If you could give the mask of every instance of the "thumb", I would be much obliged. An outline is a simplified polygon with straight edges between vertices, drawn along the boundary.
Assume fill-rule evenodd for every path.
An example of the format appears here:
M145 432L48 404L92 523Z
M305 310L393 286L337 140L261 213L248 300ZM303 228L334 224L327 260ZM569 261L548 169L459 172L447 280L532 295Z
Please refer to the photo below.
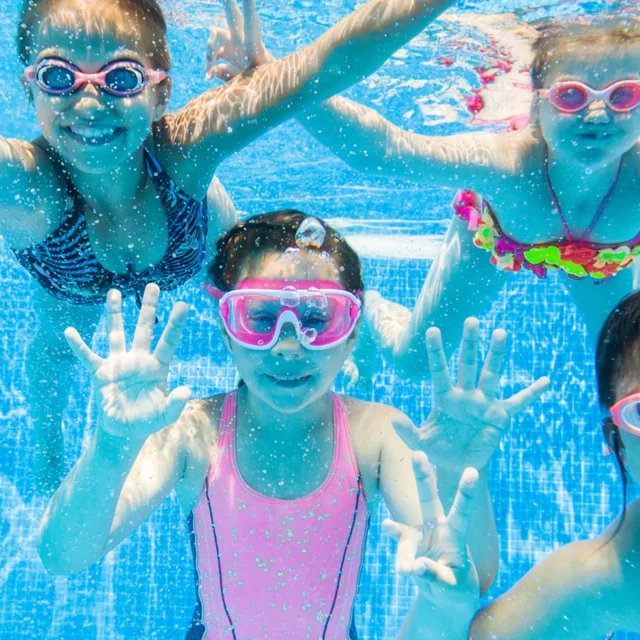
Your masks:
M176 422L182 413L191 395L191 392L189 388L184 385L173 390L166 399L163 414L165 422L168 425Z

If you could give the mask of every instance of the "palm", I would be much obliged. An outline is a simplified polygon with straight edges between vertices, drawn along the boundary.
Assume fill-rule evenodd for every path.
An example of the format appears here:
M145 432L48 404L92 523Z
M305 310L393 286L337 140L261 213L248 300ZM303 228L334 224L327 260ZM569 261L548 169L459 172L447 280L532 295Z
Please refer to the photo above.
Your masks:
M74 329L68 329L66 335L71 347L78 358L93 375L94 391L100 427L113 436L144 438L168 425L179 417L188 397L188 390L183 386L167 394L167 380L170 362L177 347L188 309L182 302L176 306L154 352L150 350L159 291L156 285L149 285L146 290L131 350L126 352L124 330L122 321L120 296L118 292L110 292L107 303L107 329L110 351L109 357L103 359L89 349Z
M427 346L434 391L434 399L432 411L423 427L418 429L412 424L395 424L398 433L411 448L424 451L436 466L447 468L458 473L468 466L481 470L486 466L514 416L539 398L549 385L548 378L541 378L528 387L509 398L502 400L495 397L504 362L506 333L500 330L495 332L479 380L476 385L479 335L478 321L472 317L465 322L461 349L457 386L453 384L442 345L440 334L437 329L430 329L427 333Z
M235 0L224 0L228 29L223 29L215 26L211 28L207 49L207 79L218 78L227 81L243 72L248 68L258 66L269 62L270 57L261 40L259 22L256 8L255 0L245 0L243 4L244 16Z

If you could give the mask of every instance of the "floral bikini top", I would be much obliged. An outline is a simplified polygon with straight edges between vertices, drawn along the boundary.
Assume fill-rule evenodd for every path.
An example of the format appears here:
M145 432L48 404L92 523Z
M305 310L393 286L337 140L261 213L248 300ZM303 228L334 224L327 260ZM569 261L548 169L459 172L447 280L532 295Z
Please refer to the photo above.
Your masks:
M632 264L634 260L640 253L640 233L627 242L614 245L608 245L590 242L584 240L591 232L607 204L617 183L620 172L620 167L616 178L585 234L579 240L572 237L570 230L563 216L555 193L548 179L548 185L566 234L562 239L550 242L529 244L519 242L511 238L504 233L490 207L481 196L472 191L459 191L453 201L453 207L456 215L468 222L468 228L475 232L473 241L476 246L491 253L490 261L498 268L507 271L520 271L523 266L541 278L545 278L549 270L560 269L574 279L591 278L595 280L603 280L613 276Z

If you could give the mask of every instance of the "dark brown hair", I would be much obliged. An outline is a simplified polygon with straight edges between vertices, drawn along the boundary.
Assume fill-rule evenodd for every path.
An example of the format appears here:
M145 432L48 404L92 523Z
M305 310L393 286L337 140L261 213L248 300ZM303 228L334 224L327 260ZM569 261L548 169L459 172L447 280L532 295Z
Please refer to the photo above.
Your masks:
M209 278L217 288L223 291L229 291L237 285L243 269L249 262L256 263L265 254L271 252L283 252L290 248L297 248L296 234L300 226L309 216L297 210L282 210L254 216L228 230L217 242L217 251L208 271ZM318 219L326 230L326 235L321 247L308 247L302 250L319 254L326 252L331 258L338 269L340 282L344 288L354 294L364 291L360 260L357 254L338 232L322 220Z
M151 58L156 68L170 72L171 61L167 39L167 25L162 11L157 0L104 0L98 10L96 0L23 0L23 5L19 20L16 41L19 59L26 67L35 51L37 37L41 29L54 25L63 24L71 29L77 24L79 12L87 28L100 34L113 32L114 27L118 36L131 37L143 44L147 50L142 52Z
M636 291L623 299L609 315L602 328L596 349L596 371L599 401L602 412L608 415L608 410L617 400L618 385L621 379L633 375L637 376L640 362L640 291ZM615 458L622 479L624 507L626 506L630 477L624 462L624 448L619 429L608 416L603 419L603 433L609 447ZM617 531L622 523L625 513L623 509L623 514L616 530Z

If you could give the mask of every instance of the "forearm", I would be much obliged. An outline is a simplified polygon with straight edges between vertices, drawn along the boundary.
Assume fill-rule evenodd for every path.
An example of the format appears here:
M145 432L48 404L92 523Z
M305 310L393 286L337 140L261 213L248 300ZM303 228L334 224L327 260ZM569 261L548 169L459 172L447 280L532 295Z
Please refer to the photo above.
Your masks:
M452 0L372 0L330 29L313 43L281 60L245 72L224 86L208 92L193 101L182 110L171 117L170 137L175 144L192 145L208 135L225 135L234 140L242 139L243 131L247 135L256 130L261 131L295 115L298 111L318 104L354 84L375 71L400 47L417 34L451 4Z
M493 585L499 566L499 540L495 518L489 487L489 470L485 468L479 472L478 492L473 504L469 528L468 545L470 553L477 570L481 593L485 592ZM450 471L438 467L437 473L438 493L446 514L453 503L463 469Z
M124 443L122 439L111 437L98 427L85 451L54 496L42 521L38 550L44 565L49 572L56 574L69 574L85 569L103 556L108 543L115 512L122 489L142 444Z
M402 628L397 640L467 640L469 626L474 613L472 609L461 609L437 608L419 594L404 620Z

